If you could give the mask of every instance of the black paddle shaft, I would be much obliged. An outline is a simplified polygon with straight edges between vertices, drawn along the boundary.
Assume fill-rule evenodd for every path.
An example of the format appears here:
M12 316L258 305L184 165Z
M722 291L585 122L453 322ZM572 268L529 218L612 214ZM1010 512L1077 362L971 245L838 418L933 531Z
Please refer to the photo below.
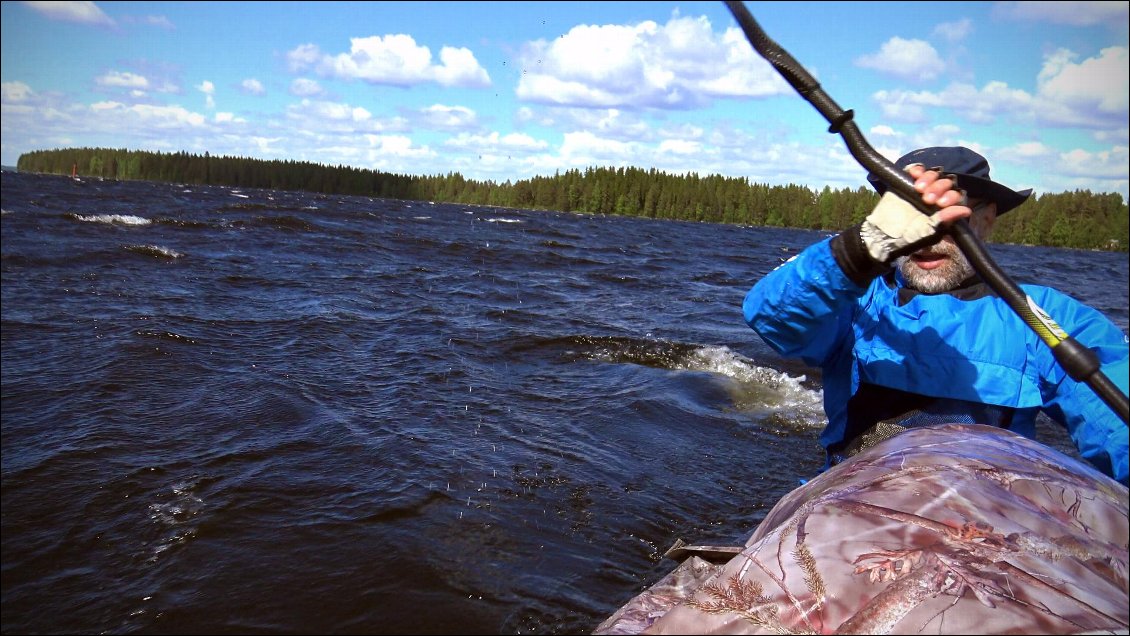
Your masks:
M948 231L980 276L1051 349L1056 360L1074 380L1086 383L1126 424L1130 425L1130 400L1102 371L1097 354L1073 339L997 266L965 219L949 225ZM871 147L853 120L853 112L839 107L802 66L766 34L740 0L724 0L755 50L774 67L783 78L821 113L829 123L829 132L842 136L850 153L865 168L882 179L890 188L925 214L932 214L935 210L923 202L913 185L913 179Z

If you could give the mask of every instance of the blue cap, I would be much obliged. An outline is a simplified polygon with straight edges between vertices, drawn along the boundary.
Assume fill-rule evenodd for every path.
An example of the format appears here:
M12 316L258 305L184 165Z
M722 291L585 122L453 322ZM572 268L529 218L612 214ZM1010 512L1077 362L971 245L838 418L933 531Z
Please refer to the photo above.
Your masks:
M901 170L912 164L923 164L928 168L941 167L945 173L957 175L957 187L965 192L971 198L983 199L995 202L997 206L997 215L1002 214L1022 204L1032 193L1031 189L1016 191L991 180L988 162L983 156L965 147L930 147L913 151L900 158L895 165ZM868 174L868 180L880 194L885 193L888 185L873 174Z

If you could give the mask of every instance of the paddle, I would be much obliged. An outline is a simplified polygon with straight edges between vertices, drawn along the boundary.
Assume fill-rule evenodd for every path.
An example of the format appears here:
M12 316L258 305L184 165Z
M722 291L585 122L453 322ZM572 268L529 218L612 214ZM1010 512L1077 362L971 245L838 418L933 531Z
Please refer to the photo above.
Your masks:
M997 266L963 218L950 226L949 233L981 277L1051 349L1056 360L1073 380L1086 383L1126 424L1130 426L1130 401L1102 371L1100 361L1095 353L1072 338ZM854 158L865 168L882 179L894 191L927 215L935 211L922 202L913 185L913 180L870 146L853 120L853 112L841 109L795 59L767 36L741 0L724 0L755 50L773 66L783 78L821 113L830 124L829 132L841 135Z

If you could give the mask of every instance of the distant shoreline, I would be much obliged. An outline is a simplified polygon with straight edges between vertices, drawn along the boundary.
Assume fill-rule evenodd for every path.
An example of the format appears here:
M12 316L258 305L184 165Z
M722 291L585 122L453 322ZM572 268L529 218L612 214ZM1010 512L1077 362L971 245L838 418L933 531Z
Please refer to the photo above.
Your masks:
M275 160L102 148L74 148L21 154L16 171L100 179L240 187L496 207L760 227L776 227L836 232L860 223L878 202L878 193L868 185L835 190L827 186L818 191L800 185L773 186L744 178L691 174L670 174L656 169L599 167L575 168L549 176L502 183L473 181L453 172L441 175L415 176L350 167ZM1126 252L1130 243L1127 205L1120 194L1079 191L1033 195L1015 210L999 219L988 242Z

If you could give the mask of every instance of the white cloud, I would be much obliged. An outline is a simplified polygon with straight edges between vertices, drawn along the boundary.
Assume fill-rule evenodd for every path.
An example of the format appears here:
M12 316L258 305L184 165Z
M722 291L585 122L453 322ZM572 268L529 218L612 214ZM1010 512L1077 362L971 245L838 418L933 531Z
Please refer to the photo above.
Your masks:
M990 82L980 89L966 83L952 83L940 92L922 91L918 92L901 90L879 91L873 95L873 99L879 106L884 116L894 121L908 123L921 123L928 120L927 111L945 109L961 115L969 121L979 123L990 123L1003 116L1024 119L1031 117L1036 102L1024 91L1010 88L1002 82Z
M993 150L992 157L994 176L998 175L997 166L1022 169L1021 178L1008 181L1011 187L1018 189L1031 187L1040 192L1061 192L1082 189L1098 192L1121 192L1124 196L1128 186L1126 167L1130 161L1130 149L1124 145L1116 145L1104 150L1093 151L1076 148L1068 150L1058 150L1040 142L1024 142ZM1027 179L1031 179L1032 175L1040 175L1040 183L1011 183Z
M441 50L440 55L441 65L431 68L436 82L444 86L452 86L482 88L491 86L491 82L487 72L479 64L474 55L469 49L449 47L444 46Z
M604 89L579 81L568 81L546 74L540 74L530 77L522 77L516 93L519 98L546 104L575 105L594 107L628 106L632 91L619 91L612 89Z
M1019 143L1007 148L998 149L993 155L1004 160L1019 161L1030 161L1034 159L1044 160L1055 155L1054 150L1042 142L1035 141Z
M474 111L468 108L460 106L447 106L439 104L435 104L421 110L423 124L433 129L461 129L475 125L477 117Z
M927 108L943 105L936 95L927 91L918 92L899 90L882 90L877 92L872 96L872 100L878 105L883 116L891 120L902 123L920 123L925 121Z
M667 138L690 139L701 139L704 135L704 129L700 126L688 123L682 124L669 124L656 131L659 136Z
M966 18L953 22L942 23L936 26L933 30L933 35L949 42L958 42L966 39L973 29L972 22L970 19Z
M102 11L94 2L86 1L29 1L23 3L49 19L78 23L110 26L114 24L113 20Z
M869 132L874 135L886 137L894 137L900 135L894 129L886 125L875 125L870 128Z
M1090 128L1119 140L1130 113L1130 64L1127 47L1110 47L1102 50L1098 56L1076 62L1078 56L1071 51L1060 49L1047 56L1037 79L1037 94L1033 95L1023 90L1012 88L1000 81L990 81L979 89L968 83L952 83L940 92L893 90L875 92L873 99L886 117L895 122L916 123L927 122L929 112L945 109L975 123L992 123L1002 119L1022 124L1038 123L1045 126Z
M433 153L426 147L415 147L412 138L400 135L365 135L365 139L369 146L369 156L374 157L385 155L400 157L425 157Z
M1094 131L1093 138L1100 143L1115 143L1126 144L1130 143L1130 127L1123 126L1121 127L1112 127L1111 129L1099 130Z
M486 135L479 135L462 133L445 141L443 145L454 148L479 150L485 152L489 151L504 152L529 152L547 149L549 145L547 141L535 139L527 134L513 133L502 135L496 131Z
M314 66L318 61L321 56L321 52L317 46L313 44L303 44L288 52L286 56L288 67L291 72L300 72Z
M165 130L181 128L194 128L204 126L207 120L204 116L187 110L179 106L159 106L144 104L126 105L118 102L108 101L95 103L90 106L91 111L104 116L103 124L109 123L116 127L126 128L131 127Z
M196 88L200 91L205 94L206 100L206 108L211 109L215 108L214 94L215 90L214 84L210 81L205 80L199 85Z
M882 45L878 53L865 55L856 58L854 65L865 68L871 68L884 74L915 82L929 81L938 78L945 68L945 64L932 45L922 40L909 40L898 37L893 37Z
M412 36L404 34L391 34L384 36L373 36L351 39L350 52L335 55L325 54L314 44L306 44L295 48L286 55L292 71L312 70L320 75L348 80L359 80L375 84L410 86L430 82L448 86L479 88L490 86L489 74L478 64L473 53L465 48L443 47L440 52L440 65L433 64L429 47L418 45Z
M587 131L565 133L560 152L561 157L566 160L577 159L582 163L591 161L595 164L603 164L610 161L616 164L623 164L638 156L636 144L609 139L601 138Z
M245 93L253 95L263 95L266 91L264 85L258 80L253 78L249 78L242 81L240 85L241 89Z
M11 82L3 82L0 86L0 101L6 104L26 101L30 99L34 93L30 86L22 82L15 81Z
M1042 98L1068 106L1085 117L1089 115L1098 118L1112 117L1125 121L1130 107L1128 100L1130 93L1130 66L1127 47L1110 47L1102 50L1098 57L1086 59L1076 65L1076 54L1062 49L1048 56L1038 78L1038 93Z
M1011 88L1003 82L990 81L979 91L966 84L955 84L948 87L941 95L942 102L951 104L954 110L965 115L969 120L978 123L992 123L997 117L1018 114L1026 118L1034 105L1032 97L1025 91Z
M1080 149L1076 149L1060 154L1061 164L1066 175L1095 179L1121 180L1125 183L1126 175L1126 167L1130 158L1127 146L1116 146L1109 149L1095 152Z
M938 124L940 125L935 125L928 129L930 134L942 136L955 136L959 134L961 130L957 125L949 124Z
M644 109L684 109L699 106L709 98L750 98L792 93L791 89L769 65L754 52L738 29L732 27L721 34L714 33L708 18L674 17L662 26L651 20L631 25L579 25L553 41L539 40L525 44L518 60L523 73L515 93L521 100L543 104L592 108Z
M122 72L112 71L95 78L95 83L100 86L116 88L124 88L145 89L149 87L149 81L143 76L128 72Z
M365 108L352 106L348 104L323 100L302 99L299 103L288 106L286 114L288 128L312 135L336 135L349 136L404 131L409 127L403 118L378 119L373 117L372 113Z
M181 91L180 87L173 81L166 79L153 79L151 83L153 91L159 93L166 93L179 94Z
M651 127L647 122L641 119L638 113L615 108L603 109L564 108L555 110L558 118L563 122L562 126L568 128L593 131L605 137L623 141L644 140L650 139L653 135Z
M658 151L663 154L670 154L690 156L693 155L701 155L703 151L703 144L698 142L681 139L667 139L658 144Z
M251 136L242 140L248 142L256 148L260 156L277 156L281 155L281 149L274 145L284 140L284 137L273 137Z
M171 31L175 30L175 26L167 17L155 15L137 16L127 15L121 17L121 21L126 24L136 24L146 26L153 26Z
M521 123L526 123L538 121L538 116L533 109L526 106L521 106L516 109L514 117L515 121ZM551 121L548 125L552 125Z
M322 94L323 90L317 81L305 78L298 78L292 81L290 88L290 94L300 97L310 97Z
M728 28L723 35L720 45L724 60L704 59L698 73L702 75L702 79L694 84L694 88L718 97L759 98L780 95L791 95L794 91L775 69L752 48L742 31L737 28Z
M151 26L155 26L166 29L171 30L175 28L172 22L164 16L155 16L152 15L148 16L144 16L141 20L143 23Z
M302 104L307 114L317 118L329 121L343 121L351 123L361 122L369 119L372 115L366 110L359 107L352 107L347 104L324 101L317 101L303 100Z

